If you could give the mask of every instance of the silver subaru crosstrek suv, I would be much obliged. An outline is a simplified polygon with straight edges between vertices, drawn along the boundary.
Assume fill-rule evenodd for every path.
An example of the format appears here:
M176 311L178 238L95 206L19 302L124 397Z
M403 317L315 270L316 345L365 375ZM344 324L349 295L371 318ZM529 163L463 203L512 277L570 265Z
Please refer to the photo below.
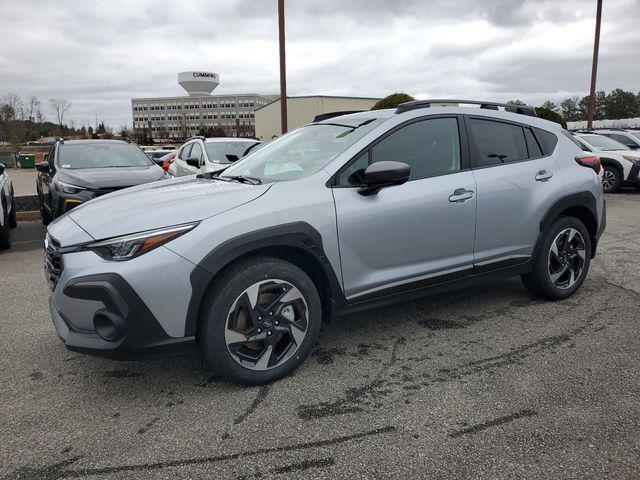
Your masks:
M405 103L394 109L339 115L298 128L222 171L145 184L98 198L78 207L49 225L46 240L45 270L52 290L49 307L55 327L67 349L119 359L169 354L197 348L214 371L240 384L260 384L283 377L302 363L315 344L322 323L333 316L502 277L519 275L532 294L551 300L568 298L582 285L605 225L605 208L597 158L584 153L559 125L535 117L530 107L460 100L430 100Z

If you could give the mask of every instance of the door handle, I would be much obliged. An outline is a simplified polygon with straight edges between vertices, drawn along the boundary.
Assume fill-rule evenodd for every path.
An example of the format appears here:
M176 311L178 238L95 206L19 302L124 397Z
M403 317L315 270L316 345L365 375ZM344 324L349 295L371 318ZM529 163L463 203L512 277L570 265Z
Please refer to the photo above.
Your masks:
M543 182L548 180L553 177L553 173L545 170L540 170L536 175L534 180Z
M460 188L455 190L449 198L449 202L456 203L461 203L474 197L474 192L463 188Z

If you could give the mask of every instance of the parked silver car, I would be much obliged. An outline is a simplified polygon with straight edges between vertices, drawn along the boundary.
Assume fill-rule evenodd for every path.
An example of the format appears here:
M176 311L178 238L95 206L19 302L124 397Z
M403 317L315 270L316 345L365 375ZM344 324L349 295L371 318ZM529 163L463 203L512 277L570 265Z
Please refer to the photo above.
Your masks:
M5 168L4 164L0 164L0 249L7 249L11 247L10 236L10 229L17 227L15 204L14 191L12 182Z
M64 344L71 350L118 358L169 353L196 345L212 368L233 381L245 384L263 384L288 374L309 355L324 318L506 276L519 275L533 295L552 300L568 298L582 285L606 222L603 192L597 174L601 168L597 158L584 153L558 125L532 116L529 107L507 105L519 113L497 111L506 105L466 101L436 100L411 102L392 109L337 116L299 128L279 138L218 174L208 173L135 187L102 197L74 209L48 226L45 267L53 290L50 303L53 322ZM481 103L481 108L447 105Z

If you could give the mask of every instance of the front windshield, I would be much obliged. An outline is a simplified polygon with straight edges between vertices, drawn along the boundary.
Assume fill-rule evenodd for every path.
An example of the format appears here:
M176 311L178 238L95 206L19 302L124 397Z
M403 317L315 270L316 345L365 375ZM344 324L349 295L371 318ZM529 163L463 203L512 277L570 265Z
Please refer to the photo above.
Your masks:
M605 151L624 150L630 150L630 148L623 144L615 140L605 136L601 135L589 135L587 136L582 136L581 138L593 147L599 150Z
M221 141L219 142L206 142L205 147L209 161L217 163L227 164L232 163L243 157L246 151L251 147L259 143L255 141L240 142L242 141Z
M115 142L111 143L97 142L96 143L88 142L89 143L69 144L60 144L58 151L58 157L57 161L60 168L69 169L106 168L127 167L145 167L154 164L149 158L140 148L133 144L122 142Z
M316 173L337 156L384 121L384 119L345 119L335 118L335 122L312 124L298 129L272 142L249 156L245 159L225 170L221 177L236 176L254 177L265 183L269 182L299 179Z

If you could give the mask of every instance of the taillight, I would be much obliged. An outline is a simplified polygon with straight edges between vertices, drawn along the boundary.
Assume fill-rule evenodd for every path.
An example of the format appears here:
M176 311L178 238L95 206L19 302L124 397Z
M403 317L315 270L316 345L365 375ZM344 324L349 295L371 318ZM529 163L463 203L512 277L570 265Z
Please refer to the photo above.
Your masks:
M591 168L598 174L602 168L601 163L599 158L595 156L580 156L575 158L576 162L581 165L585 167Z

